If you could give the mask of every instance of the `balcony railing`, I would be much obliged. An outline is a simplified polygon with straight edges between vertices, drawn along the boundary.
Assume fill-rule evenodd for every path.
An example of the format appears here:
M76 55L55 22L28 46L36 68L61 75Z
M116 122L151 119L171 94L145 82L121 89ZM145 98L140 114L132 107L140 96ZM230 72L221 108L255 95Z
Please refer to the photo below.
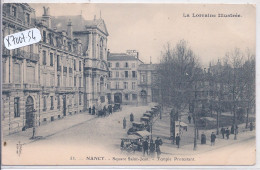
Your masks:
M40 91L41 89L40 85L36 84L24 84L23 88L24 86L24 90L31 91Z
M3 54L2 52L3 57L8 56L10 56L10 50L9 50L5 48L3 48Z
M5 91L17 90L22 88L21 84L9 83L7 84L2 84L2 90Z
M49 93L54 91L54 87L52 86L42 86L42 92L47 93Z
M76 91L76 88L74 87L56 87L56 91L61 92L72 92Z
M14 50L14 54L13 56L18 58L27 59L33 61L39 61L39 54L34 53L30 52L27 52L23 50L17 49Z

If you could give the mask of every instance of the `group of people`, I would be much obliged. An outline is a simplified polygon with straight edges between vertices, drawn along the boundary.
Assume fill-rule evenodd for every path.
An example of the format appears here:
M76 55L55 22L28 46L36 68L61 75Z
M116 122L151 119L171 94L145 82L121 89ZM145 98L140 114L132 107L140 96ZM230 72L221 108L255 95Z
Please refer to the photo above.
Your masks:
M228 141L230 134L236 134L234 133L238 134L238 126L236 125L237 126L232 125L231 128L231 129L230 131L228 127L225 129L222 125L221 132L223 138L224 140L225 136L226 134L226 138Z
M156 140L155 141L154 143L153 140L153 139L146 138L142 143L143 155L143 156L147 155L147 156L149 155L154 156L155 152L157 153L157 157L159 158L161 153L160 147L163 143L161 139L158 136Z
M210 137L211 141L211 146L215 145L216 136L214 132L212 132ZM203 132L201 135L201 144L206 144L206 136Z
M91 107L93 108L89 107L89 114L94 115L98 114L96 115L101 116L106 116L108 114L109 115L113 113L113 109L112 105L108 105L108 107L104 106L103 108L99 109L98 109L97 113L96 110L95 106Z

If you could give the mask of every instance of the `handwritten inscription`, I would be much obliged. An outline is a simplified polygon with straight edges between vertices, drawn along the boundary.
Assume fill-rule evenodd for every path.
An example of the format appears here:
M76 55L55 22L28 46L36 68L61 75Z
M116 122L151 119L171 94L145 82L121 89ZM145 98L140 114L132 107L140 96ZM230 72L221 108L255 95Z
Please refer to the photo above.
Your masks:
M39 42L41 40L41 36L40 31L36 28L32 28L34 29L31 29L24 31L9 35L7 35L4 39L4 43L6 48L10 50L33 44Z
M16 152L18 156L20 156L22 152L22 146L23 146L20 141L19 141L16 147Z

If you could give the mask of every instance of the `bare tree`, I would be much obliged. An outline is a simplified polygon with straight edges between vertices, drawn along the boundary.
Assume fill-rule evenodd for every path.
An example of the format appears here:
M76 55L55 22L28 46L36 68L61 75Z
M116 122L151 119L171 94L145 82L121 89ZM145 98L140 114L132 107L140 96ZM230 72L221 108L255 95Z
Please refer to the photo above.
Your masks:
M249 97L251 102L252 101L254 100L254 90L250 92L249 88L253 86L254 82L254 72L252 72L252 68L251 64L247 64L245 56L239 49L235 49L233 52L227 53L225 57L227 60L227 68L225 71L226 80L224 83L224 89L225 87L224 93L228 98L229 102L231 102L232 107L233 119L235 134L234 138L236 141L238 132L237 125L237 119L241 116L238 116L238 109L241 108L246 107L245 103L249 104ZM248 92L250 93L250 97L248 96ZM251 62L254 63L254 61Z
M184 40L182 40L177 43L175 47L172 48L169 42L162 53L162 58L157 71L159 75L160 79L159 83L161 88L161 102L168 105L173 107L177 115L181 112L185 110L190 103L194 96L193 93L193 84L197 77L196 73L200 67L198 60L194 53ZM174 142L175 135L173 135L173 140Z
M183 111L183 109L187 108L187 103L188 105L192 94L190 92L192 89L192 83L196 75L194 73L199 66L198 60L192 50L188 46L186 41L182 40L172 49L169 42L163 53L162 59L158 68L158 72L160 76L161 80L162 94L162 102L167 103L167 104L175 107L179 111Z

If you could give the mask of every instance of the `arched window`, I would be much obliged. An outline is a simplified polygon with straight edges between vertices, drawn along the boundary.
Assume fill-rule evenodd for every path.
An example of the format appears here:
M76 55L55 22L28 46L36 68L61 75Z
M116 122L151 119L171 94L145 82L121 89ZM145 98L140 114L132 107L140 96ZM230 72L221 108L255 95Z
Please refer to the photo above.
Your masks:
M117 62L116 65L117 69L119 66L119 62Z
M126 68L128 68L128 62L126 62L125 65Z

